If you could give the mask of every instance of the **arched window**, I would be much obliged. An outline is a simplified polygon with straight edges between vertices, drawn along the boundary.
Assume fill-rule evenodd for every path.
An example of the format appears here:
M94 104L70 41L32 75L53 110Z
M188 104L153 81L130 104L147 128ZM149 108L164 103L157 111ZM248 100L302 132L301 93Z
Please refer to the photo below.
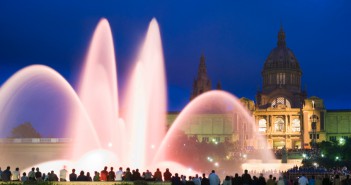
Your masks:
M292 124L291 128L292 132L300 132L300 128L301 128L300 124L300 120L298 119L294 119L292 120Z
M278 85L282 85L286 84L285 75L286 77L285 73L277 73L277 83Z
M281 118L277 118L277 119L274 124L274 130L277 132L281 132L285 131L285 127L284 120Z
M291 105L289 100L283 97L278 97L274 99L271 103L271 107L276 108L278 108L282 106L285 107L291 108Z
M265 119L260 119L258 123L259 127L259 132L266 132L267 128L267 123Z

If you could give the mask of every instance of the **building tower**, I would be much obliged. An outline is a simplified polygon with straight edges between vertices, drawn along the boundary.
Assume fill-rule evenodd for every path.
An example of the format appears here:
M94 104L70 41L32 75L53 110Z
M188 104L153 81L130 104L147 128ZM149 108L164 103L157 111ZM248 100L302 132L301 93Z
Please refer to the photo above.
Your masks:
M197 77L198 78L194 79L192 92L190 100L194 99L197 96L207 91L211 90L211 82L207 75L207 71L206 67L205 58L203 54L200 58L200 64L199 64Z
M304 130L303 107L306 96L306 92L301 90L301 80L302 72L299 63L291 49L286 46L285 34L282 25L278 33L278 39L277 46L271 51L266 60L263 67L262 74L263 81L262 90L259 90L256 95L256 109L254 113L259 132L266 136L269 146L276 149L283 148L304 148Z
M272 107L283 106L291 108L301 108L304 100L306 97L306 93L301 90L301 80L302 72L299 64L293 52L286 46L285 34L282 25L278 34L278 38L277 47L272 50L265 62L262 73L263 82L262 91L257 93L256 98L258 108L265 108Z

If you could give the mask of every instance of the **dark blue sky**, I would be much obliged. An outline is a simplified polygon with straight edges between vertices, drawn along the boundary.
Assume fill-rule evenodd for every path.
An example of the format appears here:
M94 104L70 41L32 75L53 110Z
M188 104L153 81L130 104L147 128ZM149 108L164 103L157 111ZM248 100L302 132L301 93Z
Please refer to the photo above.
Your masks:
M193 80L196 75L200 56L204 53L208 68L208 72L214 86L220 80L223 88L239 97L243 96L254 99L257 88L261 85L261 71L265 60L269 53L276 45L278 32L282 21L287 39L287 46L293 50L303 71L302 83L307 87L308 96L314 95L324 99L327 109L351 109L351 95L350 91L351 67L351 0L327 0L261 1L163 1L116 1L67 0L53 1L42 0L34 1L12 1L0 1L0 80L1 84L19 69L32 64L43 64L52 67L64 76L74 87L93 32L100 18L105 16L110 22L114 38L118 67L119 85L123 86L129 68L145 35L150 20L154 17L159 21L162 36L166 66L168 87L169 110L180 110L188 103Z

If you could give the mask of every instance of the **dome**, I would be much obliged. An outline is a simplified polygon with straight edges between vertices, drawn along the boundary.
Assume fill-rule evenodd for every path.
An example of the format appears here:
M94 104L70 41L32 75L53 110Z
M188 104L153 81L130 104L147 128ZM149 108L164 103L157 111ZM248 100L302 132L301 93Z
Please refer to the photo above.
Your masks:
M289 70L293 70L301 72L299 64L293 52L287 47L286 46L285 38L285 34L282 28L282 26L278 34L278 38L277 47L272 50L269 55L265 62L263 70Z

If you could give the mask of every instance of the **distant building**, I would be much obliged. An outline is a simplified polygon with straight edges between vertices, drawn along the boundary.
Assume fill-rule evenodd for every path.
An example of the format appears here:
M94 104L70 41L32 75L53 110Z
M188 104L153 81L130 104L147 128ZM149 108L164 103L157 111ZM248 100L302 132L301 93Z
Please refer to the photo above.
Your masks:
M239 99L242 103L251 113L255 120L256 128L260 134L266 137L269 148L279 149L285 146L287 149L302 148L312 148L314 143L324 141L336 141L342 138L351 137L351 110L327 110L324 106L323 100L315 96L307 98L307 92L301 88L301 83L302 71L298 61L291 49L287 47L284 30L282 26L278 33L278 39L277 46L270 53L265 61L261 75L263 80L262 88L256 93L256 103L252 100L245 98ZM197 136L199 141L210 142L238 141L252 147L257 148L258 143L254 141L256 138L247 137L247 133L253 131L246 128L247 127L235 113L228 113L219 114L207 114L195 115L183 129L188 136ZM207 74L205 59L204 55L201 55L197 77L194 81L190 100L203 93L212 89L210 80ZM168 115L168 122L170 123L176 118L177 114L173 113ZM221 85L217 84L217 89L222 89Z

